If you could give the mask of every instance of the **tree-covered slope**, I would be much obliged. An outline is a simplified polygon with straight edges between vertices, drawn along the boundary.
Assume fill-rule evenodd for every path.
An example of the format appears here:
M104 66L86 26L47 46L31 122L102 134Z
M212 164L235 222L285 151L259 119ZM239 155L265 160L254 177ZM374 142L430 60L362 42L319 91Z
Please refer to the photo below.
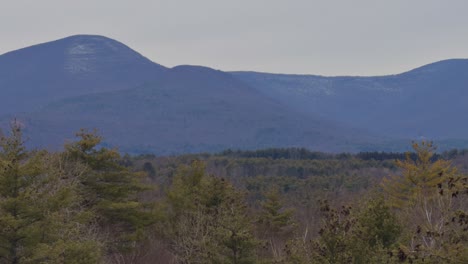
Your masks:
M30 111L58 99L85 94L131 88L144 82L158 78L167 68L152 62L120 42L102 36L86 35L77 35L25 48L0 55L0 114L13 114Z
M148 151L162 153L173 153L211 151L219 151L227 148L246 149L280 146L306 146L313 149L334 151L343 150L356 150L369 139L359 132L312 116L298 113L268 98L224 72L197 66L179 66L170 70L159 80L133 89L80 96L58 101L22 118L27 131L31 133L31 142L37 145L48 146L59 138L63 139L81 127L98 128L105 136L108 143L129 152Z
M372 130L376 133L393 137L408 138L426 137L437 139L466 139L468 134L468 123L463 121L468 109L468 60L464 59L442 61L427 65L405 73L395 75L372 77L330 77L307 75L293 75L246 72L234 72L233 75L266 95L291 107L306 113L313 113L327 119L350 124L355 126Z
M436 62L402 74L372 77L334 77L238 72L227 73L202 67L180 66L170 69L153 62L119 42L102 36L77 35L0 55L0 127L5 128L10 120L18 117L31 137L28 143L33 146L56 145L82 127L100 129L109 143L130 152L153 151L160 153L176 153L221 150L226 148L307 147L315 150L332 151L375 150L400 151L406 149L410 140L420 138L434 139L444 149L468 146L468 123L463 121L468 110L468 60L461 59Z

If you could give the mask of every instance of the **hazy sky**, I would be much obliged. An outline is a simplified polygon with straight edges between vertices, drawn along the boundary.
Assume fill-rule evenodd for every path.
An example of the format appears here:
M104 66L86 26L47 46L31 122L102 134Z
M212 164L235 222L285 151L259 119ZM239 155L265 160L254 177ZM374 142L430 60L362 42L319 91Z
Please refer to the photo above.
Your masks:
M228 0L75 0L0 0L0 54L19 48L76 34L100 34L119 40L154 61L169 67L182 64L204 65L223 70L250 70L270 72L321 74L326 75L371 75L397 73L434 61L451 58L468 58L468 0Z

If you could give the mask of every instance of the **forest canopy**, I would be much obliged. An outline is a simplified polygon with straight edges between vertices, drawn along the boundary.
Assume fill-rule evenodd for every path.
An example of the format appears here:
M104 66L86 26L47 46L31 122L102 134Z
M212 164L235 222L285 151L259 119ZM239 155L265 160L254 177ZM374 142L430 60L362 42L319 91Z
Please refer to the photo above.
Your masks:
M10 131L0 138L0 263L468 263L468 244L467 188L468 155L464 150L438 153L431 142L414 142L412 153L392 153L378 152L330 154L295 148L248 151L227 150L217 154L196 154L173 156L142 155L138 156L122 155L116 150L101 146L102 137L94 131L80 130L76 140L65 145L62 151L28 150L25 146L21 125L14 122Z

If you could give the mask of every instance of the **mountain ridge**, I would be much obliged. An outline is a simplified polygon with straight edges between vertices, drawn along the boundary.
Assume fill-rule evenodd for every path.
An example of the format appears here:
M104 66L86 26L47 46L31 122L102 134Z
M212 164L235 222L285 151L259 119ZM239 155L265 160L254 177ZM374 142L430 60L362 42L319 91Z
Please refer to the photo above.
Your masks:
M354 150L346 141L363 141L364 137L355 132L326 121L309 116L302 116L282 105L263 96L254 89L241 83L230 75L220 71L191 66L169 69L168 74L156 81L131 89L97 93L68 98L52 103L23 118L26 129L32 139L42 146L50 145L58 138L71 137L73 132L83 127L93 128L97 127L104 133L107 143L114 146L118 145L123 151L135 153L144 150L155 153L172 154L183 152L221 151L227 148L236 148L247 149L280 146L305 146L325 150L338 150L338 144L347 150ZM346 136L340 135L343 128L349 132ZM201 70L203 74L192 74ZM303 124L305 119L312 122Z
M450 59L432 63L398 74L378 76L331 76L263 73L246 71L228 72L197 65L181 65L169 68L152 61L118 41L98 35L75 35L69 37L24 48L0 55L0 116L4 126L15 116L22 119L31 138L31 146L46 146L57 139L69 139L80 127L97 128L102 131L109 144L122 147L125 151L138 152L142 150L170 154L185 152L219 151L228 148L250 149L268 147L307 147L320 151L398 150L392 142L408 142L412 139L426 138L458 142L468 140L468 126L459 121L468 110L464 102L468 101L468 59Z
M307 76L311 77L328 78L366 78L371 77L375 78L382 77L389 77L401 75L429 67L431 67L438 64L442 64L456 62L468 62L468 58L452 58L448 59L444 59L432 62L418 66L414 68L409 69L402 72L377 75L345 75L347 74L341 75L325 75L309 73L286 73L276 72L258 71L244 70L226 71L234 74L241 73L250 73L261 74L276 75L293 76L302 77Z
M54 100L58 100L66 97L102 91L118 90L132 87L145 81L152 80L168 69L149 60L120 42L100 36L88 35L77 35L9 52L0 56L0 85L3 95L0 99L0 112L6 113L25 112L33 110L37 106L44 105Z
M416 138L420 136L425 136L436 139L451 137L464 138L468 131L468 126L458 124L456 119L460 120L463 113L468 112L464 102L468 99L468 58L442 61L430 64L396 75L369 77L329 77L264 74L244 72L231 73L267 96L274 98L304 113L319 113L324 118L339 122L352 123L360 127L369 126L374 133L402 138ZM441 123L441 127L436 126Z

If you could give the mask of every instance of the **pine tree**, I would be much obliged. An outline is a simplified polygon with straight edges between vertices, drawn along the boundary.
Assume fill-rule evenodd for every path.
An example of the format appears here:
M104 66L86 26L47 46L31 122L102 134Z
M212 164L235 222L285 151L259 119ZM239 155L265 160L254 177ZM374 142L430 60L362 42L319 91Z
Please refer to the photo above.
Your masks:
M402 207L413 203L423 196L432 195L435 187L444 182L449 178L453 177L457 174L457 170L451 166L451 162L441 159L434 161L435 148L432 143L423 141L419 144L413 142L413 148L416 154L416 160L413 160L410 153L406 153L406 159L402 161L397 159L396 164L402 171L402 175L395 175L389 178L383 180L382 186L388 197L390 204L394 207Z
M293 210L289 209L286 209L281 199L279 191L276 187L265 193L265 200L260 204L261 206L257 221L257 224L260 238L264 240L266 251L269 252L268 256L274 260L280 260L287 240L291 237L295 228L295 224L293 221Z
M429 263L451 262L455 263L461 258L466 260L468 254L466 240L468 230L462 221L456 224L459 215L466 215L466 176L462 176L450 162L442 159L434 160L434 153L435 149L431 143L423 142L419 144L415 143L413 147L418 158L414 160L409 157L404 161L398 161L397 165L402 169L402 175L385 179L382 186L391 204L397 209L405 230L401 246L398 253L401 257L411 262L417 259L425 259Z
M243 195L225 180L211 176L205 175L205 168L202 162L196 161L189 167L183 166L179 170L168 192L167 205L167 222L165 230L166 235L171 242L171 249L179 263L253 263L254 257L255 240L252 234L251 225Z
M369 248L373 249L377 246L381 246L384 248L390 248L396 241L401 232L401 227L395 215L385 201L383 195L372 195L364 204L357 216L358 231L357 232L360 240L366 244Z
M138 195L149 188L141 183L141 174L133 172L120 164L120 155L117 150L98 146L103 139L94 132L89 132L85 130L81 130L77 135L80 139L73 143L66 145L66 152L63 154L70 160L81 163L86 167L85 171L80 178L80 194L83 198L83 206L93 213L102 233L106 235L111 252L116 250L129 249L133 247L135 241L143 237L145 229L153 223L154 219L151 204L145 204L139 201Z
M100 258L100 243L85 233L90 229L79 221L80 208L76 206L77 197L75 191L74 177L61 170L51 161L52 155L45 152L28 152L24 147L20 125L16 122L12 124L11 137L3 137L0 142L0 258L2 263L97 263Z

